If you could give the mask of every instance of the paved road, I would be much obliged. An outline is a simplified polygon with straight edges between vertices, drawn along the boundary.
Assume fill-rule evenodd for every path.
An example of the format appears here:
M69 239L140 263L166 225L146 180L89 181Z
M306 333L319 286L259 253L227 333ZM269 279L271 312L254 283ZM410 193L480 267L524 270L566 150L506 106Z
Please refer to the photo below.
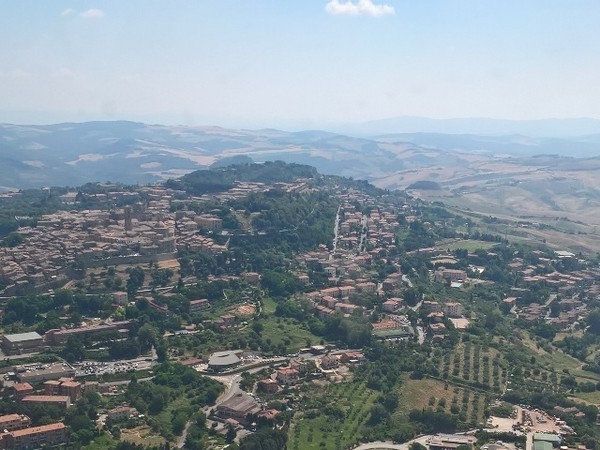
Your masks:
M178 439L177 444L177 448L182 448L184 447L188 432L191 425L191 420L190 420L186 422L184 429L181 436Z
M533 450L533 437L535 433L533 432L529 432L531 433L527 433L526 446L526 450Z
M339 236L339 221L340 215L341 205L339 205L338 208L336 215L334 226L334 233L333 248L329 255L329 259L331 260L337 249L337 244Z
M361 232L359 244L358 249L359 254L363 253L365 249L365 240L367 236L367 232L368 218L366 215L363 215L361 221Z
M417 326L416 328L417 334L417 339L419 344L423 344L425 341L425 334L423 329L421 326Z
M402 280L411 288L413 287L413 285L411 281L408 277L407 275L403 274L402 276Z
M225 392L218 398L213 406L207 406L202 409L204 413L208 418L209 411L226 401L242 393L243 392L240 387L240 383L242 379L241 374L227 375L222 375L216 374L214 375L205 375L210 377L226 386ZM183 448L191 422L192 421L188 421L182 433L177 442L177 448ZM265 366L257 367L246 370L250 373L255 373L263 370Z
M385 450L389 449L396 450L408 450L409 446L414 442L417 442L421 444L426 446L427 441L432 437L429 435L427 436L422 436L402 444L395 444L390 441L381 441L362 444L354 448L354 450Z

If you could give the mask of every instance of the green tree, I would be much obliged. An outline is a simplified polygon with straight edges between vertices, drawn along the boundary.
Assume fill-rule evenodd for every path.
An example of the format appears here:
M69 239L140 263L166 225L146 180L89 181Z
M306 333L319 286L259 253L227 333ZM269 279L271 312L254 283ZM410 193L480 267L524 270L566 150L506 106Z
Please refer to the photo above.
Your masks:
M414 442L409 445L409 450L427 450L427 447L426 447L418 442Z
M138 289L143 286L145 275L143 269L139 267L135 267L129 270L129 277L127 283L127 291L130 296L134 296Z
M141 348L141 351L144 352L149 351L152 346L156 344L159 333L158 329L152 324L146 323L140 327L137 334L137 338Z
M69 362L73 362L82 360L85 355L85 351L83 342L77 338L73 337L69 337L63 349L62 354L65 359Z
M588 326L588 331L593 334L600 335L600 311L599 309L595 309L589 313L587 317L586 322Z

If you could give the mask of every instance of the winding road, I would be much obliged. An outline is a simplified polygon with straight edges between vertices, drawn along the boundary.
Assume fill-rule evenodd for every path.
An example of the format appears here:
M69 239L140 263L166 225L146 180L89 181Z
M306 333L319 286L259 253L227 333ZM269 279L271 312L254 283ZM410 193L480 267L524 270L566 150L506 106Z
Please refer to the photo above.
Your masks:
M339 205L338 208L336 215L334 226L334 233L333 248L329 255L329 259L331 260L337 249L337 244L339 236L339 224L341 205Z
M432 437L428 435L426 436L422 436L402 444L396 444L390 441L381 441L362 444L354 448L353 450L385 450L389 449L394 450L408 450L410 444L416 442L425 446L426 446L427 441Z

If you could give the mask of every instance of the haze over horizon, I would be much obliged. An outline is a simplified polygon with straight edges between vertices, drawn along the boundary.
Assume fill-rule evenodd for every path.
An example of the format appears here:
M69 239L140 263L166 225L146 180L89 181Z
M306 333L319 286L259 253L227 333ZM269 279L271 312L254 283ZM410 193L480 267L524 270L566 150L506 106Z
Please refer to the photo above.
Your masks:
M491 5L476 1L318 0L287 2L261 0L244 3L230 1L173 3L137 1L68 1L40 2L3 2L0 7L0 122L36 124L94 120L132 120L152 123L300 129L325 128L395 117L429 117L436 118L487 117L497 119L600 118L600 64L595 56L600 53L600 33L595 32L600 3L588 0L570 2L533 0L525 3L513 0Z

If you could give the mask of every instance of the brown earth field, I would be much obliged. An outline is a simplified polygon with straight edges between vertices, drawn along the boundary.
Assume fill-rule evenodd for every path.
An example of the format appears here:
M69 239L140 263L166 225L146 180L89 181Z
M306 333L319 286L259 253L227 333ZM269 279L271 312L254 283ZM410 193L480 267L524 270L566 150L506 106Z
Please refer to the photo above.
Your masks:
M428 167L405 170L377 178L373 182L378 188L407 189L411 195L425 200L441 202L454 211L469 216L484 231L499 234L511 239L549 245L554 248L589 254L600 252L600 157L581 160L548 156L537 158L499 158L479 156L462 159L467 163L462 167ZM436 182L440 189L421 189L411 188L411 184L424 180ZM494 217L493 224L488 218Z

